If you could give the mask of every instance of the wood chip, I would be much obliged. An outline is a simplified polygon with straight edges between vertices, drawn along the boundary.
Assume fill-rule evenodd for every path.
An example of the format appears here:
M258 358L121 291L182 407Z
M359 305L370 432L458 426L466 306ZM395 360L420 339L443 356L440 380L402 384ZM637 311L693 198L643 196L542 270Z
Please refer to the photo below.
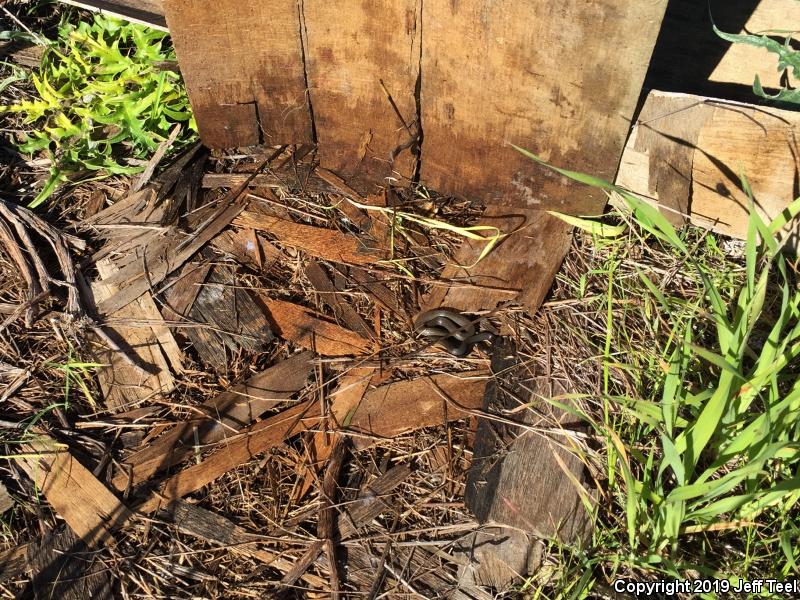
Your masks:
M268 233L279 242L300 250L313 257L332 262L360 265L370 265L388 257L386 253L366 247L356 236L338 231L298 223L270 215L255 209L247 209L232 221L235 226L250 228Z
M172 229L173 234L161 237L136 252L134 259L105 283L117 287L118 291L98 304L97 310L100 315L109 315L132 302L163 280L171 273L187 261L210 240L222 231L244 208L244 204L238 201L221 207L202 228L188 236L179 235L177 229Z
M342 296L335 287L333 283L318 262L312 260L305 266L305 273L318 295L321 302L330 308L336 316L337 320L366 339L376 338L374 332L354 308L349 301Z
M367 392L349 422L348 430L353 436L354 445L360 450L375 444L376 439L396 437L421 428L440 425L447 421L459 420L468 416L468 411L481 409L488 373L474 372L461 377L453 375L438 375L387 384Z
M304 352L280 362L204 403L200 408L208 417L182 423L124 460L122 464L123 470L113 479L112 484L117 490L123 491L130 485L136 485L146 480L158 471L167 469L190 457L194 451L196 442L202 445L214 443L233 435L279 403L291 397L305 386L313 366L313 355L309 352Z
M315 315L311 310L295 304L278 300L271 300L262 293L262 297L269 312L270 320L276 334L282 338L299 346L310 349L323 356L348 356L368 354L371 350L372 344L367 340L355 333L323 318Z
M386 437L412 431L419 428L438 425L445 421L463 418L466 410L474 410L482 405L486 373L472 373L464 378L442 375L389 384L371 392L353 416L350 427L356 434L354 442L361 447L369 445L376 436ZM171 477L148 499L137 508L142 512L151 512L210 483L230 470L297 434L318 426L324 417L318 399L313 399L294 406L274 416L255 424L228 440L224 447L201 462Z
M156 395L169 394L176 386L169 366L178 373L182 371L183 354L165 324L160 325L163 319L150 294L144 293L132 302L106 317L111 320L132 321L132 325L117 325L106 327L106 333L111 336L128 357L112 348L99 350L96 357L98 363L110 365L98 371L98 378L108 407L115 411L128 410L131 406ZM102 279L94 282L91 287L94 302L100 302L115 295L116 289L104 282L117 271L110 259L104 259L96 264ZM131 364L131 358L135 359L135 363Z
M18 463L41 491L49 503L79 537L90 547L95 547L115 544L112 531L126 522L132 514L92 473L73 457L67 449L50 438L42 438L23 445L23 453L17 457Z
M222 516L192 504L182 501L176 501L158 513L158 517L176 525L180 531L219 546L230 549L233 553L253 558L268 566L289 574L296 566L291 559L264 549L257 545L264 537L248 531ZM315 587L321 589L325 584L324 580L314 575L303 572L298 578Z

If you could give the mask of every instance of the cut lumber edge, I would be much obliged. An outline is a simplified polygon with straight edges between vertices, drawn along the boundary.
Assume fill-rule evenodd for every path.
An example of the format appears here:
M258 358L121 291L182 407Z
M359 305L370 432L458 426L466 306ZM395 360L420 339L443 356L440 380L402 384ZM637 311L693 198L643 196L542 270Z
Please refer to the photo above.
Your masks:
M58 0L62 3L80 8L104 15L120 18L136 24L144 25L160 31L169 32L163 10L155 10L161 3L157 0L146 2L139 0L114 1L96 0Z

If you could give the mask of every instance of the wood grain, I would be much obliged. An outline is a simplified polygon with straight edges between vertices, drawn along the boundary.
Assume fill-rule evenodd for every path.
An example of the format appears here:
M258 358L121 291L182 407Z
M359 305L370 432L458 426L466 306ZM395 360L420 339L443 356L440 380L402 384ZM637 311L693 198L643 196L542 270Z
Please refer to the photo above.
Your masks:
M602 192L584 189L538 167L509 146L509 142L525 148L555 165L613 179L667 2L572 0L557 3L529 0L509 4L480 0L432 0L424 2L421 108L424 134L421 180L441 193L462 195L506 207L552 209L570 213L596 214L606 203Z
M351 426L360 438L395 435L465 417L464 410L473 410L482 403L486 373L471 373L463 378L447 375L442 375L388 384L375 390L371 402L364 399L352 419ZM225 446L204 460L172 476L148 499L136 508L140 511L149 513L208 484L232 469L289 438L319 425L323 417L318 399L311 399L248 427L237 436L230 438Z
M111 530L122 525L130 516L128 509L85 467L73 457L67 449L50 438L41 438L23 445L23 454L18 457L18 463L33 481L51 505L77 535L90 547L115 544Z
M203 403L199 409L207 416L178 424L171 430L123 460L121 472L113 479L112 484L116 489L122 491L143 482L159 471L168 469L189 457L195 450L196 446L212 444L233 435L279 403L288 399L305 386L312 367L312 353L303 352L277 364Z
M780 214L797 194L796 183L800 169L800 150L797 139L800 134L800 116L794 112L696 96L652 91L624 151L617 183L652 202L686 206L692 223L740 239L746 238L749 214L747 197L741 188L740 174L746 175L753 189L757 209L763 218L771 219ZM796 222L787 226L782 235L789 236L788 244L797 249L800 228ZM664 185L666 177L677 182Z
M481 405L486 382L486 372L474 372L461 377L450 375L438 375L391 383L367 392L352 416L348 428L354 436L353 443L359 449L368 448L382 438L392 438L421 428L439 425L445 422L465 418L470 410L474 410Z
M373 191L397 170L397 177L407 180L414 175L415 159L407 148L393 161L389 155L415 135L417 111L415 92L420 68L421 18L421 0L389 0L379 3L350 0L331 2L323 0L303 0L304 30L306 34L306 61L321 163L347 180L348 184L364 195ZM396 114L381 81L391 95L401 116Z
M511 338L503 338L493 346L491 378L486 390L484 411L496 415L507 415L505 423L480 418L474 444L472 464L467 476L465 503L481 524L489 527L479 530L467 545L470 564L461 574L462 582L503 589L536 569L533 547L535 538L556 539L565 544L580 544L591 531L591 520L582 500L592 503L591 493L586 490L586 476L573 439L568 433L586 428L585 424L577 423L575 417L544 400L569 394L572 390L551 375L538 375L535 367L520 364L517 350Z
M98 370L98 380L104 395L106 406L113 411L121 411L155 396L168 394L176 388L170 365L177 373L182 371L182 353L166 325L158 325L162 318L150 293L145 293L134 301L109 315L110 319L131 320L135 324L107 327L106 331L124 351L136 358L141 366L137 368L119 352L112 349L102 348L97 355L97 362L108 366ZM101 302L113 296L118 289L104 282L117 271L109 259L103 259L96 264L102 278L94 282L91 287L95 302Z
M245 211L234 220L233 225L250 228L268 233L279 242L301 250L314 257L334 262L361 265L373 264L386 256L385 252L366 247L356 236L339 231L306 225L263 213L253 208Z
M489 206L478 224L496 227L507 236L478 264L469 268L480 256L485 244L468 241L459 248L452 262L445 267L439 280L423 303L423 310L442 306L468 312L493 309L503 302L518 302L534 312L544 299L570 245L572 228L561 220L539 210L511 209Z
M283 301L270 299L261 295L269 314L270 322L278 336L298 346L313 350L319 355L331 357L361 355L369 353L372 345L369 341L352 331L316 315L310 310L299 305Z
M266 5L255 0L219 0L211 4L201 0L164 0L164 10L203 142L211 148L223 148L259 144L307 143L312 141L311 117L307 101L298 5L294 0L279 0Z

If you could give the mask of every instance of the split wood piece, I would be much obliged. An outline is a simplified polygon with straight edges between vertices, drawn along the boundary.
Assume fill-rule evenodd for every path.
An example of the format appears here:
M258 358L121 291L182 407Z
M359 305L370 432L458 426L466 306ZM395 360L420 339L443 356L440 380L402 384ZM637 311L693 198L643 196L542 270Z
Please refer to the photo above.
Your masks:
M143 230L142 226L149 225L155 228L160 225L164 214L163 207L158 201L158 191L153 187L148 187L128 194L97 213L84 219L80 225L82 229L88 229L97 228L96 232L99 237L117 241L119 237L119 230L124 231L127 225L133 230Z
M173 524L182 532L213 544L227 548L237 554L254 558L265 565L283 573L290 573L296 565L287 557L257 547L258 542L263 541L265 537L248 531L222 516L192 504L179 500L172 503L166 508L158 513L158 517ZM310 585L321 590L326 585L324 580L312 574L304 573L299 577Z
M27 557L29 550L30 544L25 544L16 546L0 552L0 583L5 584L11 583L14 580L22 577L27 569Z
M350 267L347 271L350 277L356 281L359 287L364 289L372 298L379 305L401 318L404 318L408 323L412 323L405 311L397 301L396 295L384 284L379 279L374 271L355 267ZM343 290L345 286L340 286L337 281L337 289Z
M303 0L304 37L306 65L322 166L334 171L365 196L389 178L413 179L416 163L413 150L417 140L417 88L420 75L420 55L422 43L422 2L418 0L390 0L379 5L354 0L332 3L321 0Z
M168 234L136 250L133 259L105 283L119 288L116 293L98 304L97 310L100 315L109 315L129 304L156 285L162 282L167 276L186 262L209 241L229 225L234 218L241 213L245 205L243 201L224 201L201 228L186 236L173 227Z
M317 525L317 537L324 542L324 551L329 564L331 600L339 600L341 589L341 583L336 555L336 511L335 507L337 494L337 482L343 466L348 446L345 438L337 437L333 445L323 479L321 493L322 502Z
M165 13L202 140L209 148L229 148L263 143L269 145L313 142L312 119L308 102L300 14L302 5L293 0L279 0L266 5L255 0L219 0L211 6L204 0L163 0Z
M359 265L370 265L387 258L386 252L369 248L356 236L338 231L296 223L292 221L269 215L255 208L251 208L241 213L233 222L234 226L250 228L270 234L279 242L300 250L311 256L328 261Z
M465 503L481 523L490 527L491 531L478 533L467 554L477 559L462 573L462 581L503 590L520 576L525 577L536 565L531 565L535 538L557 539L566 544L579 543L591 534L591 520L583 503L594 501L587 489L584 465L576 453L571 432L585 429L585 425L575 422L575 418L541 399L565 395L571 391L557 381L530 373L519 363L513 342L505 338L495 344L492 361L493 377L487 386L484 410L495 415L515 415L520 427L487 419L480 419L474 447L472 465L468 473ZM529 409L519 412L525 402Z
M335 194L341 192L337 188L327 183L317 175L313 165L301 164L287 171L281 170L257 175L250 183L250 187L255 188L282 190L302 189L311 192ZM226 188L234 188L244 183L249 178L247 173L208 173L203 176L202 187L211 189Z
M358 535L359 529L370 524L375 519L390 509L387 497L391 492L411 476L413 470L407 465L397 465L362 488L356 500L348 505L345 513L339 516L337 526L341 540L346 541Z
M273 338L272 331L262 308L258 306L247 290L238 286L234 270L231 266L218 264L213 266L205 282L201 287L189 312L190 321L207 326L185 328L184 333L192 342L202 361L219 373L228 373L231 355L235 355L242 350L257 352L264 351ZM207 259L214 258L208 249L202 252Z
M394 545L384 564L384 569L397 583L393 586L397 591L387 597L412 598L450 598L458 583L451 573L442 557L420 546L406 547ZM348 545L347 550L348 567L347 574L348 581L359 590L370 590L375 581L377 571L376 566L380 564L381 556L370 551L359 545ZM327 568L327 563L320 561L321 568Z
M346 511L338 517L338 527L340 539L344 542L355 539L359 533L381 515L396 510L390 496L394 490L410 477L412 470L408 465L398 465L362 488L356 501L347 504ZM419 596L419 587L429 592L431 597L444 597L445 592L454 588L457 582L442 569L441 561L421 547L402 549L396 547L392 550L397 554L396 559L391 561L388 569L396 580L409 578L414 580L413 586ZM380 558L357 545L347 544L347 580L359 590L366 590L373 586L376 573L376 563ZM316 563L325 570L330 567L326 556L320 556ZM407 580L403 585L410 585Z
M229 471L245 463L259 454L283 443L286 439L318 425L321 418L319 399L314 399L296 405L261 421L241 431L238 435L229 437L225 445L200 463L193 465L169 478L154 494L136 509L143 513L149 513L167 505L172 501L193 492L214 481Z
M254 229L243 228L224 231L211 241L211 245L214 249L231 256L242 265L258 271L268 270L281 260L285 258L283 253L275 246L256 233Z
M303 352L280 362L204 403L199 410L207 416L182 423L125 459L122 464L123 469L112 481L113 488L121 491L145 481L159 471L168 469L188 458L194 453L197 445L206 446L232 436L278 404L289 399L304 387L313 368L313 353Z
M86 468L76 460L64 446L49 438L41 438L22 446L22 454L17 457L18 463L36 485L50 504L84 542L92 548L114 544L113 530L122 526L131 515L127 508Z
M474 410L482 404L486 373L477 372L466 375L464 379L454 376L442 375L388 384L377 389L371 400L365 398L351 419L351 427L358 435L353 442L366 435L388 437L404 434L419 428L439 425L448 420L458 420L465 416L465 411ZM139 512L149 513L208 484L259 454L282 443L290 437L319 426L324 418L317 398L296 405L245 429L239 435L229 438L224 446L203 461L171 477L147 500L138 507ZM368 445L369 440L365 440L360 446Z
M713 113L713 108L709 111L695 96L655 96L651 91L637 119L637 124L628 140L617 180L623 187L622 178L626 176L648 176L647 182L636 181L637 187L646 189L649 197L658 203L664 216L676 226L681 226L685 221L685 216L689 214L692 182L692 167L699 134ZM630 170L625 174L626 164L631 160L644 162L637 171Z
M110 348L101 349L97 357L97 362L107 365L98 371L98 379L104 394L106 406L113 411L121 411L154 396L167 394L175 389L175 382L170 367L178 373L182 372L183 354L166 325L159 325L163 320L150 294L145 293L131 303L106 317L114 321L131 321L131 325L120 324L106 327L106 332L123 352ZM116 290L104 282L117 271L109 259L104 259L97 263L97 269L102 278L91 285L91 293L96 304L112 296Z
M343 356L363 355L371 352L372 343L355 333L317 315L307 308L288 302L270 299L265 293L260 293L268 311L270 322L276 335L298 346L313 350L319 355L336 357Z
M462 244L451 263L445 267L439 281L423 301L423 310L446 307L467 312L492 309L505 302L518 302L532 312L536 311L546 296L572 241L572 227L544 211L489 206L478 224L496 227L507 236L499 242L489 254L476 264L485 244L468 241Z
M779 24L800 22L800 5L792 0L756 0L734 3L717 0L701 6L693 0L670 0L644 88L703 94L753 102L752 86L756 74L767 91L774 92L780 87L781 72L776 69L777 59L776 55L768 55L760 48L742 44L733 44L717 36L713 29L709 11L719 30L730 33L755 34L784 28ZM800 38L799 34L787 32L775 35L782 43L786 36L791 36L796 43ZM796 89L799 83L789 69L787 75L791 86Z
M316 432L313 437L307 445L307 452L309 463L305 469L306 474L294 497L297 502L306 495L315 482L316 474L329 459L334 445L341 436L336 430L343 429L347 418L359 405L372 381L377 369L373 367L356 367L349 371L340 378L336 389L331 395L329 411L329 422L325 430Z
M117 17L164 31L167 31L162 0L59 0L65 4L76 6L88 10Z
M162 308L164 319L178 323L186 321L197 296L211 269L211 264L192 262L184 265L176 279L165 293Z
M85 248L85 243L78 238L65 234L24 207L6 201L0 198L0 243L17 266L27 285L29 306L26 310L26 325L30 327L37 311L37 299L43 293L49 293L52 282L67 287L67 311L74 314L80 312L81 306L75 270L68 245L81 249ZM34 239L34 234L44 240L56 256L61 278L52 277L40 255L40 249Z
M108 569L101 561L96 559L96 551L89 549L68 526L58 533L50 533L38 542L27 545L27 564L31 572L31 580L17 597L21 598L77 600L107 600L114 598L113 583Z
M746 238L749 218L749 200L742 188L740 176L744 174L752 187L756 207L761 217L770 220L779 215L797 195L795 184L800 172L800 150L797 140L800 135L800 115L795 112L695 96L654 91L649 95L626 147L617 179L618 184L649 200L687 208L692 223L720 233L742 239ZM800 224L793 222L783 232L792 248L800 248Z
M422 428L435 426L465 418L472 411L481 406L488 373L472 372L463 376L447 375L428 376L406 381L400 381L381 386L367 392L350 419L347 429L357 449L369 448L381 439L393 438Z
M375 333L348 301L342 298L331 280L318 262L311 260L306 264L305 273L317 293L319 300L333 311L337 319L347 327L367 339L375 339Z
M517 144L559 166L613 179L668 0L599 2L564 0L556 9L550 1L538 0L511 4L482 0L450 1L438 0L423 2L423 25L421 96L424 135L420 179L443 194L461 195L501 206L560 211L573 214L598 214L606 202L602 190L591 190L540 168L509 145ZM581 56L581 60L564 60L565 56Z

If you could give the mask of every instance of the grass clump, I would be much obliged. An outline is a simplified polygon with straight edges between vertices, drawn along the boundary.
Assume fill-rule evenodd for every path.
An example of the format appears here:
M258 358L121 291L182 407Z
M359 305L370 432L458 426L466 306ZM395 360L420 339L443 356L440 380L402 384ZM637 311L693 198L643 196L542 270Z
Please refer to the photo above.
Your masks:
M91 22L81 22L75 25L65 20L59 25L57 38L53 41L43 40L45 48L40 68L29 76L36 91L35 97L0 107L0 112L20 113L23 117L23 127L29 126L16 145L20 152L32 155L43 153L51 159L49 176L30 206L35 207L52 195L58 185L88 171L99 177L140 172L146 159L165 141L176 124L183 124L183 130L176 143L178 147L193 139L196 127L180 75L164 66L175 58L166 33L98 14Z
M571 409L592 426L598 444L589 463L604 499L591 508L596 522L593 540L582 548L553 545L562 576L556 597L581 598L605 590L617 579L720 579L716 587L692 589L702 598L726 597L744 580L771 578L782 580L799 576L797 541L800 534L800 363L800 294L796 269L782 251L779 233L800 211L800 198L771 223L765 223L753 209L739 259L726 254L717 235L692 227L677 231L656 208L614 185L582 174L556 169L562 175L607 190L629 235L592 237L592 257L586 277L569 282L575 292L590 299L604 333L593 338L594 357L604 374L602 388L588 408ZM663 267L652 268L654 256ZM750 193L746 179L741 188Z

